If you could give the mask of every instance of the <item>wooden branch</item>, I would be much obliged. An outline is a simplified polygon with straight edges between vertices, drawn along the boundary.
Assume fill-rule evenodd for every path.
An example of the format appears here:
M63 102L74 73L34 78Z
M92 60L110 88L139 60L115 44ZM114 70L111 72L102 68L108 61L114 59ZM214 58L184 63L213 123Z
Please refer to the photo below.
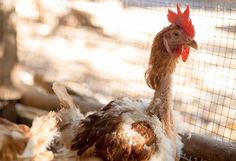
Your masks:
M189 140L186 135L183 138L184 148L184 152L187 156L191 156L194 158L199 158L195 161L201 160L212 161L236 161L236 145L234 144L223 142L216 140L204 135L194 134L192 134L192 136Z
M23 85L24 86L20 88L20 90L22 94L22 98L20 100L21 103L27 106L31 106L40 108L41 109L50 111L51 110L56 110L60 109L60 104L58 98L53 94L49 94L45 92L39 91L36 87ZM91 98L87 96L72 96L75 103L76 104L80 107L81 112L84 113L91 111L97 110L104 106L103 105L103 104L93 98Z

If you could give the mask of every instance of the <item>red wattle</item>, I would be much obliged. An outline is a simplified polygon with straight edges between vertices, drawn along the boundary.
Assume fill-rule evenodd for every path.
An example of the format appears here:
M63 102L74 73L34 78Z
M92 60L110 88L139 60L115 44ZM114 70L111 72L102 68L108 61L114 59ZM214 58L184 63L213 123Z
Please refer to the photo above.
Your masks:
M190 48L188 47L184 47L184 48L181 55L183 62L186 62L187 59L190 51Z

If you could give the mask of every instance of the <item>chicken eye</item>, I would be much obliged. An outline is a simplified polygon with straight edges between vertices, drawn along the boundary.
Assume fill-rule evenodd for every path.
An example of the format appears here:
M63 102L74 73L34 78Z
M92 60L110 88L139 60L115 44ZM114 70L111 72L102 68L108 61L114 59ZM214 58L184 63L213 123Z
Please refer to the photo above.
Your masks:
M174 31L174 36L178 37L179 35L179 33L175 32Z

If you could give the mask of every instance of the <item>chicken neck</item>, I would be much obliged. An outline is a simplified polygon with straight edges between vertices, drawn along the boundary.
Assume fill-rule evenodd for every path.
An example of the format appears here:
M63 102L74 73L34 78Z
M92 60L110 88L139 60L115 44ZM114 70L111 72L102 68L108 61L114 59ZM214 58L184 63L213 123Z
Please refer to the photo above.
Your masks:
M172 74L174 71L176 67L177 61L178 59L169 54L166 50L163 43L163 33L165 29L163 31L157 34L153 42L151 53L149 61L149 65L148 69L145 74L147 84L153 89L155 90L154 95L147 110L147 112L151 115L155 115L159 118L162 123L164 127L165 133L170 137L174 135L173 121L172 114Z

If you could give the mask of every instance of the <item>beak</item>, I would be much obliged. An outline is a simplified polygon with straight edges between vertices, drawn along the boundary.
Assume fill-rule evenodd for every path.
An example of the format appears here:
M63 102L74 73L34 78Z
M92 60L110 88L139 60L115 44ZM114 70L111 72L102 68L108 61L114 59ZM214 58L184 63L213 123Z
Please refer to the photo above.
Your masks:
M198 49L198 45L196 41L193 39L191 40L189 40L187 44L189 46L195 49Z

